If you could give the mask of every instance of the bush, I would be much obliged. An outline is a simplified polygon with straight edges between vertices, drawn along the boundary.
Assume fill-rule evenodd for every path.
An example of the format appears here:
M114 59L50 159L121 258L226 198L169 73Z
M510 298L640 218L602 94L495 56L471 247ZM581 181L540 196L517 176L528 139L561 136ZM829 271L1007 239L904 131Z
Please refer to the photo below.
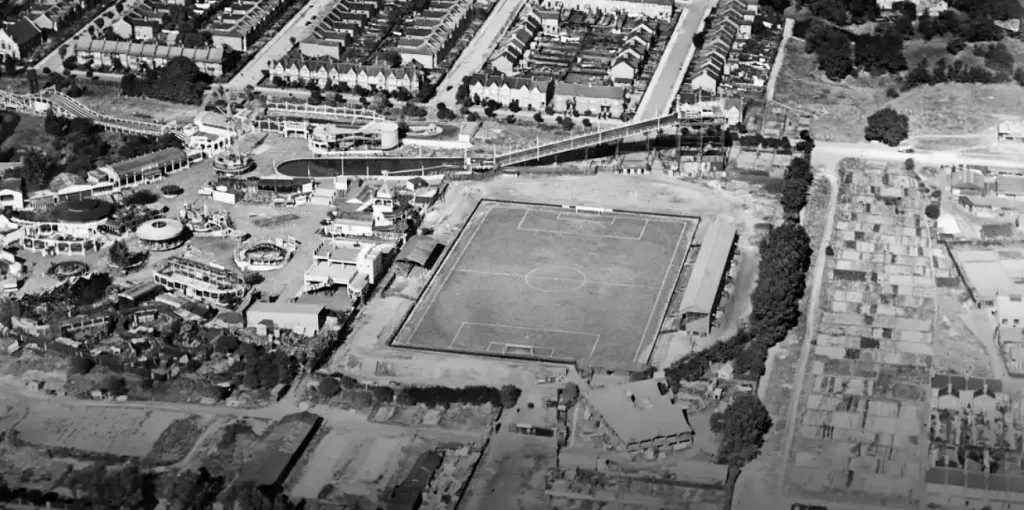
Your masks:
M895 147L908 138L909 134L909 120L907 116L899 113L891 108L887 107L877 111L867 118L868 124L865 129L865 139L869 141L880 141L887 145Z
M125 205L146 205L154 203L159 200L159 196L151 190L143 189L135 192L123 198L122 203Z
M930 219L934 220L938 219L941 213L940 205L933 203L926 206L925 211L925 215Z
M127 383L124 377L117 375L110 375L101 383L100 388L112 395L117 396L123 395L127 393Z
M318 383L318 392L321 397L327 399L334 397L341 392L341 387L337 380L332 377L325 377Z
M514 408L521 394L521 390L517 387L512 385L505 385L500 389L501 404L504 408L509 409Z
M69 359L67 372L69 376L74 375L84 375L89 373L96 364L89 358L76 356Z
M165 185L160 188L161 193L166 196L176 196L180 195L184 193L184 189L182 187L175 185Z

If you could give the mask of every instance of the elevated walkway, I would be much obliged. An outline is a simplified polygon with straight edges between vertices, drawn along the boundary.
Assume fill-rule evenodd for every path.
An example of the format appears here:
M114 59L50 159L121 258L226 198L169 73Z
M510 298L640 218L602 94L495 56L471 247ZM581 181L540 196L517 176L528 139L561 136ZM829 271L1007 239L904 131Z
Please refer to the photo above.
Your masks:
M619 142L636 136L677 126L686 126L690 127L720 125L726 122L725 118L703 117L696 115L689 115L680 112L646 120L641 120L601 131L574 136L563 140L538 145L532 148L520 150L496 156L494 160L495 167L502 167L516 165L534 161L564 153L597 146L602 144Z
M317 105L310 105L304 102L300 103L268 99L266 106L266 116L271 117L284 117L308 120L322 120L346 124L359 125L374 121L381 121L386 120L384 117L369 110L339 106Z

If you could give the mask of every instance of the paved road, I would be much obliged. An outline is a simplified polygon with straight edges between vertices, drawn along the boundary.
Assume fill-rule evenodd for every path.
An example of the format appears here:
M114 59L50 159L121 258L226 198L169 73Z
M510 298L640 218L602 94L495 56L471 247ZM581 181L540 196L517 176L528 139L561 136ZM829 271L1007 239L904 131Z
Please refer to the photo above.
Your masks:
M434 113L433 107L441 102L455 111L457 89L464 77L480 71L487 59L501 41L502 37L517 18L517 15L525 4L525 0L499 0L484 23L476 33L465 51L461 53L439 85L435 97L429 103L429 112Z
M781 70L785 57L787 44L792 35L793 28L795 24L794 18L786 18L783 31L783 37L778 49L776 57L771 70L769 79L767 84L765 97L767 102L771 102L774 97L776 81Z
M267 68L269 62L280 58L291 49L292 45L290 38L295 36L298 41L302 39L314 23L307 27L306 22L311 20L312 16L318 16L334 4L334 0L311 0L290 20L275 35L256 55L253 59L226 84L227 88L241 89L248 85L255 86L262 78L262 71Z
M843 158L861 158L888 161L900 161L910 158L919 164L937 165L966 164L1003 167L1024 168L1024 162L1019 156L995 154L983 154L971 152L941 151L918 151L914 153L902 153L893 148L878 144L863 142L854 143L846 142L816 142L813 157L817 165L833 165Z
M683 77L690 62L690 53L693 46L693 39L707 11L706 0L696 0L686 4L659 64L638 107L635 119L640 120L651 118L666 114L677 94Z

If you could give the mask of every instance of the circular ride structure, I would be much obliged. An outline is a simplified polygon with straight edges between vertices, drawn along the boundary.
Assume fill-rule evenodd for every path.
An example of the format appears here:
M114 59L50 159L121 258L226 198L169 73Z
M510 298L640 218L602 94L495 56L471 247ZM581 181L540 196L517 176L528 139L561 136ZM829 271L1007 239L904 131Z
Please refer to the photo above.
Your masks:
M62 281L77 276L81 276L89 272L89 266L85 262L79 261L61 261L63 262L52 263L47 272L48 275Z
M213 165L216 171L221 174L234 175L238 175L247 173L255 169L257 165L255 161L251 156L234 153L219 153L213 159Z
M291 259L295 250L295 244L279 240L250 240L241 244L234 253L234 261L239 268L244 271L271 271L285 266Z
M147 220L136 229L136 235L141 244L147 248L154 251L168 251L179 247L183 245L187 239L186 230L182 222L172 219L162 219Z
M113 214L114 206L108 202L89 198L79 200L73 200L59 204L53 208L52 213L54 219L60 223L75 224L88 224L101 222Z

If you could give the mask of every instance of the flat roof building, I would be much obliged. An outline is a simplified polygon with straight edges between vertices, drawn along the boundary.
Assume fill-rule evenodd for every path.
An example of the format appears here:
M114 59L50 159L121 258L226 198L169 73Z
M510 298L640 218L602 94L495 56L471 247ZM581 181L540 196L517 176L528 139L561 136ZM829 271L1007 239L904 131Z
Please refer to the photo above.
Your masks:
M586 391L583 396L585 400L584 418L589 420L596 415L604 428L611 432L618 441L617 449L635 453L647 450L678 450L688 447L692 442L694 432L685 413L686 407L653 378L619 385L612 385Z
M321 329L326 321L327 313L326 309L323 305L315 304L305 304L285 302L270 303L266 302L256 302L246 310L246 322L250 327L265 321L270 321L276 327L280 329L287 329L297 334L307 336L315 336Z
M681 330L706 336L712 328L712 322L720 297L720 291L727 273L735 244L737 233L735 225L723 219L715 219L708 228L701 242L698 255L688 281L678 310L681 316L680 325Z

